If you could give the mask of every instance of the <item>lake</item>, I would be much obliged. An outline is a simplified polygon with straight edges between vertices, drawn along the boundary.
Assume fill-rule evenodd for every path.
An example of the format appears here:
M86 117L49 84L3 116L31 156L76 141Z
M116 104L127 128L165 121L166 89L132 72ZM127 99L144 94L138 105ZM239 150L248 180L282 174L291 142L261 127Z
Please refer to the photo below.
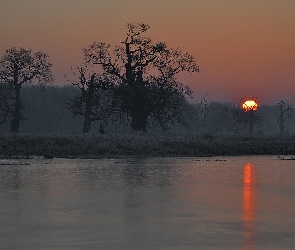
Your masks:
M249 157L176 158L118 159L95 160L65 159L40 159L0 160L0 249L34 249L38 250L55 249L199 249L295 249L295 161L272 156L255 156Z

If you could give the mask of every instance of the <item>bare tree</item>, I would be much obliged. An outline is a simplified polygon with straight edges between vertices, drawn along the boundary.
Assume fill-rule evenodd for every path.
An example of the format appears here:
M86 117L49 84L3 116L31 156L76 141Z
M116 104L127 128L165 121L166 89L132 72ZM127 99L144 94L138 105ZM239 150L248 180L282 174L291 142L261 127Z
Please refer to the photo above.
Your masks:
M230 115L231 119L229 119L230 121L230 126L234 132L235 136L236 135L241 131L244 130L248 121L246 114L243 109L238 106L240 105L235 105L237 106L232 106L230 109Z
M203 134L205 134L209 132L208 127L209 126L208 121L209 123L210 108L212 107L213 103L209 97L210 96L207 95L203 96L197 106L197 108L201 124L202 135Z
M83 132L86 133L90 132L91 126L91 122L99 120L103 120L109 117L111 109L113 96L113 83L111 79L105 75L98 74L89 70L86 66L82 66L77 68L78 73L73 71L74 75L79 79L71 81L71 84L78 87L80 91L79 95L74 97L69 104L70 108L75 115L80 115L84 116ZM99 131L102 131L102 125Z
M199 67L196 65L194 57L187 53L183 53L178 49L169 49L165 43L161 42L157 43L153 43L151 39L142 35L147 32L150 27L142 22L137 24L129 23L127 27L126 37L121 46L116 46L114 50L114 56L111 56L110 45L103 42L95 42L84 50L86 62L95 65L100 65L106 74L116 77L119 84L118 89L118 95L122 101L121 108L129 114L131 118L132 131L147 131L147 120L150 115L158 113L159 117L159 109L163 110L167 109L169 101L176 98L171 98L171 94L185 95L190 93L189 89L181 84L176 79L177 72L186 71L190 73L199 72ZM169 93L164 97L161 93ZM159 100L159 95L164 98ZM161 113L165 116L165 112Z
M254 130L254 123L257 123L261 121L262 119L263 118L259 116L256 111L258 110L259 104L258 98L254 97L246 97L242 99L241 100L241 105L242 107L248 115L249 117L249 133L252 137Z
M15 104L14 102L12 113L11 132L18 132L19 128L20 120L22 119L21 110L21 100L20 95L21 89L24 84L31 83L44 84L52 82L53 80L52 74L50 69L52 65L49 61L49 56L43 52L39 52L33 53L30 49L26 49L22 48L17 49L14 47L5 51L3 55L0 59L0 80L5 84L7 84L13 88L15 97Z
M292 117L293 117L294 113L291 111L295 111L294 110L291 106L291 105L287 103L288 102L284 100L280 100L278 103L278 105L279 113L276 113L277 119L278 125L279 123L280 134L282 137L285 133L285 122Z

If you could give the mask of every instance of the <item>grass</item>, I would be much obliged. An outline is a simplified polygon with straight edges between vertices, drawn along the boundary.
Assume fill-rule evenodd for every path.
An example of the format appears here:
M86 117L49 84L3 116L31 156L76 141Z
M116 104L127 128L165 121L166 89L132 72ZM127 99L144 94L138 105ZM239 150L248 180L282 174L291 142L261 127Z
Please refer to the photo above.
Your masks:
M267 136L253 137L221 136L169 136L131 135L120 136L106 135L39 135L17 134L5 134L0 136L0 158L25 158L33 156L39 156L63 158L115 158L138 157L179 157L228 156L251 155L295 155L295 136L281 137L271 137Z

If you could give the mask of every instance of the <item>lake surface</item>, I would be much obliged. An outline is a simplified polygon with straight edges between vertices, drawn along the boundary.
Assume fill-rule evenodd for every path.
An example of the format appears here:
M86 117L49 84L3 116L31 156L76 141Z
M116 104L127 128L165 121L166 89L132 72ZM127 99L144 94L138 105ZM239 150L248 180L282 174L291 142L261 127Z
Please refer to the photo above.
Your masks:
M277 157L252 157L175 158L84 160L74 160L60 159L0 160L0 249L34 249L38 250L53 249L224 249L295 249L295 160L281 160Z

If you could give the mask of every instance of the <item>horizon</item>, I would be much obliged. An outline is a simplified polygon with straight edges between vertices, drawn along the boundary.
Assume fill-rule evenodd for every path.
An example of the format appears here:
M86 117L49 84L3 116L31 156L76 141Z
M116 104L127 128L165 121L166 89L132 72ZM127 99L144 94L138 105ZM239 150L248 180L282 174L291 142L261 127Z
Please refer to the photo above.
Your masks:
M169 47L175 48L179 47L183 51L193 55L202 72L187 76L183 74L178 78L185 84L192 88L197 99L207 94L213 100L234 103L247 96L256 96L260 101L260 105L265 105L275 104L282 99L295 104L295 76L294 72L295 54L293 47L295 43L295 36L293 29L295 22L295 2L291 0L278 1L274 0L249 1L243 0L206 1L198 0L171 1L165 0L158 1L110 0L95 1L91 0L80 1L76 0L51 1L39 0L14 1L4 0L0 4L1 41L0 50L1 56L7 48L16 47L22 47L45 52L49 55L53 64L52 70L55 78L55 85L61 86L67 83L64 74L71 75L70 68L82 63L82 49L95 42L104 41L113 46L118 45L125 35L125 27L128 22L144 22L152 28L145 34L155 42L162 41L167 43Z

